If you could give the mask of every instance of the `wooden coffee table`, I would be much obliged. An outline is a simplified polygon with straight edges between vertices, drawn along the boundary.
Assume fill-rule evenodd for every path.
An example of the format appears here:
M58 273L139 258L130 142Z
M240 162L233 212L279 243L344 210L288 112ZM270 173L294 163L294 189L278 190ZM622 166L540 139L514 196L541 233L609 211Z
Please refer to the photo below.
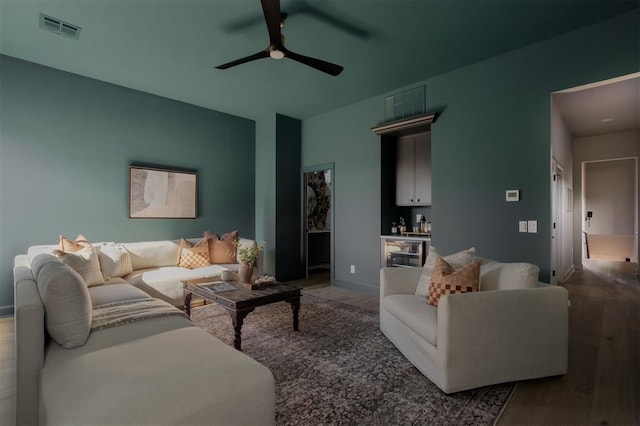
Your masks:
M241 287L240 283L228 282L238 289L216 292L212 292L206 285L211 284L221 284L220 280L213 282L209 279L183 280L184 302L184 310L189 317L191 310L191 300L194 293L208 301L214 302L225 309L231 317L235 332L234 345L236 349L241 350L241 329L245 317L257 307L277 302L283 301L290 304L293 312L293 330L298 332L299 328L298 316L299 316L301 289L296 287L279 284L270 285L260 289L249 290Z

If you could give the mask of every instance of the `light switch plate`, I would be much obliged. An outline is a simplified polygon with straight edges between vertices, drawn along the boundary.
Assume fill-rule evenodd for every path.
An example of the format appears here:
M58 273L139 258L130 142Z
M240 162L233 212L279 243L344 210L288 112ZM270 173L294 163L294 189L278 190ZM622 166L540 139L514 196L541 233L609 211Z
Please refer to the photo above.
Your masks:
M519 232L524 233L528 232L527 231L527 221L519 221Z
M537 220L529 220L527 224L527 232L530 233L537 233Z

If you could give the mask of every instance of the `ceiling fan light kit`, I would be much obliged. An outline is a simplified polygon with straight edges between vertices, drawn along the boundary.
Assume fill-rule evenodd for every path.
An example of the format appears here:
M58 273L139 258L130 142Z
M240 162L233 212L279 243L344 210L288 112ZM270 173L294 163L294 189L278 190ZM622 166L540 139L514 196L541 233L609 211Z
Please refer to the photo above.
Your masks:
M242 58L217 66L216 69L227 69L245 63L266 57L270 57L276 59L288 58L333 76L337 76L343 71L343 67L332 63L315 58L306 56L290 51L284 47L284 38L281 31L284 24L283 17L287 15L280 12L280 0L261 0L263 12L269 35L270 44L268 48L262 51L246 57Z
M271 50L270 51L270 57L274 59L281 59L285 57L285 55L282 51L275 49Z

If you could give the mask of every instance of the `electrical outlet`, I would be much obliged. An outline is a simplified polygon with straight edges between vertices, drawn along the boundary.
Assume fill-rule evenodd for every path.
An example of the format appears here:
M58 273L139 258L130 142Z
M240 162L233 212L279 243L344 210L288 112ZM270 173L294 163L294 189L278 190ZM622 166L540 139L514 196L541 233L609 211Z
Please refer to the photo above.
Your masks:
M537 233L537 221L535 220L529 220L527 224L527 232L530 233Z
M350 272L351 274L355 274L355 265L350 265Z
M524 233L528 232L527 231L527 221L519 221L519 232Z

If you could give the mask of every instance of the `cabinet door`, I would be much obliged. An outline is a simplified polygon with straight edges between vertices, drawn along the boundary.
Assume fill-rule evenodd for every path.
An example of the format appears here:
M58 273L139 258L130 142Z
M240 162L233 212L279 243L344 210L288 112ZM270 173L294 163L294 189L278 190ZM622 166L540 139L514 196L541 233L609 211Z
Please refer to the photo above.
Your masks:
M431 182L432 178L431 167L431 144L430 133L426 133L415 138L415 204L420 205L431 205L432 200L431 191Z
M414 204L415 190L415 146L413 138L398 138L397 143L396 172L396 204L401 206Z

